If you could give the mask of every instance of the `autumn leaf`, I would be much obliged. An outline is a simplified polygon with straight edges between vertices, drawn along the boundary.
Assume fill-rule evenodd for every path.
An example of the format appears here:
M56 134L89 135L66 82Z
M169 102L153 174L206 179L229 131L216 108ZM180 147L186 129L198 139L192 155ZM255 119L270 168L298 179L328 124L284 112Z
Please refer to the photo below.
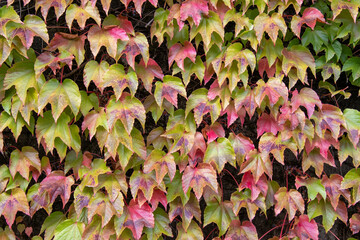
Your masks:
M360 214L356 213L357 214L353 214L349 221L350 223L350 229L351 229L353 234L355 234L359 232L360 230Z
M352 143L354 147L358 144L359 140L360 124L360 112L357 110L348 108L346 109L345 109L343 113L346 125L346 128L349 135L348 136ZM356 163L355 166L357 166ZM356 162L358 161L353 161Z
M247 212L248 217L251 221L255 218L256 212L260 209L266 216L266 212L265 197L261 195L257 196L259 197L253 201L251 199L251 191L250 189L246 189L242 191L236 191L232 193L231 197L231 201L233 204L233 210L236 215L238 214L241 208L245 208Z
M232 220L235 220L236 218L233 211L233 206L232 202L229 201L219 202L215 199L207 203L207 205L204 212L204 227L212 222L216 223L219 229L219 236L223 236L228 229L228 228Z
M66 13L66 22L70 30L74 20L76 20L79 25L82 30L83 28L84 30L86 21L90 18L94 19L99 26L101 25L101 21L100 14L96 6L95 6L89 2L85 5L79 6L76 4L72 4L67 8Z
M43 108L50 102L52 109L52 114L56 123L64 109L68 106L70 107L75 116L78 114L80 107L81 101L81 97L78 86L75 82L69 79L65 79L61 84L57 79L52 79L43 85L40 91L39 96L38 111L42 112Z
M203 13L206 15L209 13L208 2L204 0L186 0L181 4L180 11L180 20L183 21L187 20L190 16L191 17L196 25L197 26L199 26L200 21L202 18L201 13Z
M249 221L243 221L241 224L240 220L236 219L231 221L228 232L227 232L224 240L240 239L257 240L258 238L256 227Z
M57 32L51 40L49 44L45 49L52 51L59 50L59 52L67 51L74 55L76 61L78 66L84 61L85 56L85 51L84 47L86 36L84 35L69 34L65 33Z
M145 89L149 92L151 92L152 88L152 84L155 77L161 79L163 79L164 75L162 70L158 64L154 59L150 58L149 58L148 62L146 65L143 59L140 60L140 63L136 63L135 67L136 73L139 79L141 79L144 84Z
M191 186L193 189L198 200L201 198L203 192L203 188L207 185L212 188L216 193L218 185L217 181L216 172L210 164L204 163L202 163L198 164L195 168L188 166L187 166L182 177L182 187L185 194Z
M208 144L204 157L203 162L206 163L211 163L215 165L218 172L221 172L227 162L234 166L236 166L235 157L235 153L233 148L229 140L225 138L218 138L217 141L214 141Z
M92 60L85 64L84 73L83 81L84 79L84 84L88 90L89 85L92 80L102 93L104 86L103 88L104 83L104 77L105 73L109 70L109 66L108 62L102 60L99 64L97 61Z
M135 200L131 200L127 207L126 207L122 216L126 219L115 219L115 228L117 232L123 228L129 228L133 234L133 235L137 240L141 237L143 230L144 227L150 228L154 228L155 224L154 214L153 213L150 206L146 203L144 203L141 207Z
M327 154L327 157L324 157L324 156L320 154L320 149L316 148L313 150L308 154L304 152L303 155L302 167L304 172L308 170L311 166L314 167L316 175L320 177L323 171L324 166L324 162L325 163L331 166L335 167L335 163L332 155L329 151Z
M161 184L157 184L155 174L153 174L153 172L147 174L141 171L136 171L131 175L129 183L131 192L131 193L134 198L138 195L138 191L141 190L148 201L150 201L152 197L154 190L154 188L158 186L158 185L161 186Z
M106 110L108 118L108 125L111 130L118 118L123 123L127 133L130 134L133 127L135 118L139 120L144 129L145 125L145 121L146 117L145 114L145 110L143 104L136 98L124 93L117 102L115 99L111 99L106 107Z
M308 215L300 215L299 217L295 217L294 225L293 229L290 230L290 236L293 237L297 236L301 240L311 239L318 240L319 232L317 224L313 218L310 222Z
M301 194L296 190L291 188L289 192L285 187L281 187L276 193L275 196L276 201L275 208L275 214L278 215L284 208L286 209L289 216L289 220L293 219L297 211L299 211L303 214L305 209L304 206L304 201Z
M185 231L188 231L189 226L191 223L193 218L195 218L198 220L202 219L201 218L201 213L200 206L194 195L191 192L189 200L186 204L181 201L180 198L176 198L174 201L170 202L169 217L170 221L174 220L176 216L180 216L182 219L182 226Z
M256 184L254 177L250 171L247 171L243 176L241 181L239 185L239 191L241 191L246 188L250 189L251 191L251 201L254 201L260 196L258 195L262 193L263 196L267 196L268 186L267 178L266 177L264 173L257 182Z
M72 66L72 61L74 57L71 53L67 51L64 51L57 55L56 55L49 52L45 52L39 55L36 59L35 64L34 62L34 67L36 78L39 78L44 71L48 68L52 70L55 75L56 71L66 64L67 65L68 65L71 70Z
M163 77L163 82L157 81L156 84L154 95L156 101L159 107L161 107L163 103L163 99L165 98L167 100L177 108L178 107L177 102L178 104L178 97L177 95L179 94L185 98L187 98L186 95L186 91L184 86L180 78L172 76L167 75Z
M278 35L278 31L280 30L285 38L287 27L283 17L278 13L272 13L271 17L264 13L262 13L255 18L254 23L254 28L258 42L261 42L264 32L268 33L274 44L275 45Z
M341 188L344 189L352 188L351 194L352 204L354 204L360 201L360 169L351 169L345 176L341 183Z
M164 179L165 183L166 183L167 191L166 197L168 202L172 202L178 197L182 198L181 199L182 204L186 204L188 201L190 197L191 190L190 187L186 193L185 193L182 188L177 187L179 186L182 185L182 177L181 173L177 170L174 177L171 182Z
M258 182L262 174L265 173L271 178L273 173L272 166L268 153L263 154L259 152L255 149L256 150L251 150L247 155L246 157L246 161L241 165L240 172L243 173L248 172L246 171L251 171L255 179L255 182Z
M102 219L101 227L104 228L104 226L108 224L112 217L117 214L119 217L123 212L123 206L124 204L122 194L119 195L119 201L113 205L109 198L105 194L101 192L97 192L94 196L92 196L88 204L88 214L87 219L88 217L88 222L91 222L94 218L94 217L96 213L99 217L100 215ZM117 209L115 209L114 205L116 205Z
M315 70L315 61L313 56L308 49L300 45L295 45L290 48L284 48L282 51L283 56L282 69L287 76L289 73L291 68L296 68L297 70L297 77L302 83L306 83L306 81L307 71L306 73L307 68L311 68L310 69L314 75L316 75Z
M331 174L329 178L328 178L325 174L321 180L322 185L325 187L326 192L327 196L330 201L332 206L336 210L337 207L339 202L340 196L343 196L347 201L351 202L351 198L350 191L347 189L343 189L341 186L342 180L343 182L343 178L341 175L337 174Z
M248 49L242 49L242 44L240 43L234 43L227 48L225 54L225 67L229 66L229 65L235 61L237 61L237 65L239 70L238 74L241 74L245 72L247 68L247 66L250 66L251 70L254 71L256 64L256 59L254 53Z
M22 189L18 188L15 188L10 191L11 192L7 191L0 194L0 215L4 216L7 224L9 225L7 226L12 226L14 222L16 215L17 212L20 211L28 215L30 215L29 210L29 206L25 193Z
M52 1L44 0L40 0L35 2L35 9L38 10L41 6L41 10L42 16L46 19L48 12L51 7L54 7L55 12L57 19L65 12L65 10L71 2L70 0L50 0Z
M314 112L315 108L315 106L318 106L320 110L322 108L322 104L316 92L310 88L302 88L299 94L297 90L296 90L292 93L291 104L293 109L296 109L302 106L306 108L308 117L309 117L310 119Z
M86 131L84 130L88 129L90 134L90 139L92 139L95 134L98 127L102 127L107 131L109 132L110 131L108 126L107 119L107 115L103 108L99 108L101 109L99 111L93 110L84 116L84 120L82 124L82 131Z
M190 42L186 41L182 47L182 45L178 43L172 46L169 50L169 61L168 59L169 66L170 68L174 61L177 63L178 67L184 71L184 62L185 58L189 58L191 61L195 63L196 53L196 51L192 44Z
M83 191L85 187L97 187L99 183L99 175L104 174L111 172L109 167L107 167L105 162L104 159L94 159L91 164L90 168L86 166L82 165L79 170L79 176L81 180L82 180L80 186L79 184L80 190L82 190Z
M29 171L41 173L41 163L39 158L38 153L34 148L28 146L24 146L21 151L17 149L12 152L10 157L10 161L9 168L11 175L14 179L16 173L19 172L26 180L30 181L29 176Z
M268 134L266 133L271 133L276 136L279 131L280 133L283 127L284 126L279 125L279 123L273 116L266 113L263 113L259 118L257 122L257 135L258 137L262 136L263 133Z
M66 203L69 201L71 193L71 187L75 182L73 177L71 176L66 177L63 171L57 170L58 171L54 171L48 175L45 179L41 181L40 185L39 192L41 195L44 191L45 192L49 195L50 199L50 202L54 202L58 195L62 198L63 207L65 207Z
M135 36L131 36L124 49L119 55L119 58L122 54L126 54L126 59L128 63L132 68L133 69L135 69L135 57L140 54L142 54L141 55L146 67L149 59L149 45L147 39L145 35L139 32L137 32Z
M310 200L314 200L317 196L319 194L324 199L326 199L326 191L325 187L322 183L320 179L314 178L304 178L296 177L296 181L295 185L297 189L298 189L303 186L306 186L307 190L308 196L310 199Z
M188 228L188 231L187 231L183 228L181 224L178 224L177 227L178 234L177 239L182 240L186 240L191 239L196 240L200 240L204 239L202 230L201 229L195 221L191 221L191 222Z
M291 23L291 28L292 30L299 39L302 25L305 24L311 28L313 31L316 24L316 22L320 22L324 23L326 22L323 14L316 8L312 7L309 7L304 10L303 15L302 17L297 16L293 16Z
M162 209L158 208L153 212L154 216L154 227L152 228L145 227L144 229L144 233L146 234L149 239L156 239L160 238L163 234L171 237L173 236L171 227L170 226L170 222L168 214Z
M160 184L167 173L168 175L169 173L170 180L172 181L175 175L176 169L176 165L174 160L174 156L171 154L167 154L160 150L156 149L154 149L149 155L146 160L144 164L144 173L149 173L153 170L155 170L157 183Z
M118 200L117 199L119 196L122 200L121 191L123 194L127 194L128 186L127 182L126 181L125 175L118 170L114 171L116 172L110 173L100 174L98 177L98 185L94 188L95 192L96 192L103 188L107 191L107 195L108 195L111 202L113 203Z
M331 8L333 12L333 21L342 11L343 10L348 10L354 21L355 22L356 22L356 18L358 14L358 9L360 5L360 3L357 1L347 1L339 0L335 0L331 2Z

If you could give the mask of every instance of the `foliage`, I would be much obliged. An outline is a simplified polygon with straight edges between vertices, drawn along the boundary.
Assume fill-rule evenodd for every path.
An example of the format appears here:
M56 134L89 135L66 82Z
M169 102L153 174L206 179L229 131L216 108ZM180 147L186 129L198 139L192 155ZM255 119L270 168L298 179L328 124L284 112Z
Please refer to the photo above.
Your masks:
M325 239L326 234L336 235L340 238L359 237L360 223L360 157L360 112L358 96L360 84L360 0L182 0L142 1L108 0L19 0L2 0L0 10L0 149L1 153L0 180L0 239L227 239L261 239L272 236L276 239Z

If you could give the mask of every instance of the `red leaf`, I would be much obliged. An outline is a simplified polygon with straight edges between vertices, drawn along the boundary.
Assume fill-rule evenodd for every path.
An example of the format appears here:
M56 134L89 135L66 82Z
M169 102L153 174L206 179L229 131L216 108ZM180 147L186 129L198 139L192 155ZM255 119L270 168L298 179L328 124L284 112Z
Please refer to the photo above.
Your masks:
M206 150L207 145L206 144L203 136L200 132L196 132L195 135L194 145L188 154L189 156L193 161L193 165L190 166L194 167L199 161L199 163L203 161L204 154Z
M313 218L310 222L308 215L302 215L300 216L295 218L294 225L293 229L290 232L290 237L295 237L295 236L299 237L300 240L305 240L309 239L318 240L319 233L317 224Z
M260 59L258 63L258 70L261 77L262 79L263 77L263 73L266 72L268 78L274 77L276 70L276 65L277 61L275 61L273 65L270 68L268 61L266 57Z
M273 116L266 113L263 113L260 117L257 122L257 135L258 137L262 135L265 132L270 132L274 135L276 136L278 132L282 130L282 126L279 126L277 121Z
M68 177L65 176L63 171L54 171L51 173L40 183L39 194L40 195L44 192L48 193L50 198L50 202L54 202L58 195L59 196L61 197L63 204L63 208L70 198L71 192L71 187L75 182L72 176L68 176Z
M197 26L199 25L201 18L201 13L208 14L209 10L208 6L208 2L205 0L187 0L181 4L180 11L180 17L181 21L184 21L188 19L188 17L191 17Z
M169 61L168 59L169 67L170 67L174 61L175 60L179 68L185 71L184 66L184 60L187 56L193 63L195 63L196 55L196 51L194 47L190 42L186 41L183 46L179 43L173 45L169 50Z
M235 153L237 162L240 164L244 161L245 157L251 150L255 149L255 147L253 143L250 138L246 137L240 133L237 135L233 134L235 133L230 133L228 138L232 145Z
M170 221L174 220L176 216L180 216L182 219L182 225L185 230L187 230L190 224L192 219L195 218L198 220L202 219L201 218L201 212L198 200L195 199L194 194L190 194L190 197L189 201L185 204L184 205L179 197L170 203L169 217Z
M213 167L209 164L205 163L200 163L197 167L193 168L194 167L187 166L184 172L182 179L182 186L184 193L187 193L189 187L192 187L198 200L201 198L203 192L203 188L207 185L211 187L215 192L217 192L218 186L216 172Z
M244 190L242 189L249 188L251 191L251 201L254 201L259 195L261 193L265 196L267 195L268 185L266 177L264 174L261 176L257 183L256 183L251 171L249 171L244 174L239 187L239 191Z
M129 204L127 208L128 212L127 218L123 226L130 229L136 239L140 239L143 229L144 226L150 228L154 228L155 221L153 213L151 207L146 203L145 203L141 206L135 201L132 199Z
M225 137L225 131L221 124L217 122L216 122L210 126L207 125L202 131L206 138L207 138L207 142L208 144L216 139L216 138L221 137Z
M329 179L325 174L321 180L322 183L325 188L328 197L329 197L331 204L336 211L339 201L340 195L341 195L350 202L351 202L350 190L346 189L342 189L341 186L341 182L343 181L343 177L340 175L336 174L332 174Z
M309 7L304 10L303 15L302 17L296 16L294 16L291 22L291 27L296 36L300 38L301 28L303 24L304 24L308 25L313 31L317 21L320 22L324 23L326 22L323 14L317 9L313 7Z
M329 157L328 156L328 151L330 146L332 146L336 148L337 149L339 149L339 144L338 140L333 138L329 131L325 132L324 138L322 138L318 137L315 133L315 136L311 143L307 139L305 146L306 152L309 153L315 148L319 148L320 152L321 155L325 158Z
M115 40L119 39L123 41L129 40L129 38L126 31L123 29L119 27L115 26L116 27L113 27L108 30L111 37L112 36Z
M227 114L227 127L230 127L239 117L234 105L234 101L231 100L229 104L226 108L221 114L222 115ZM241 124L243 124L243 121L241 121ZM244 111L246 115L245 108L244 110Z
M302 88L299 94L297 90L296 89L293 93L291 101L292 109L296 110L298 108L301 106L305 107L307 111L307 114L309 118L312 116L316 105L321 109L322 108L322 104L316 92L310 88Z
M253 240L257 240L258 238L256 227L249 221L245 221L241 223L240 220L237 219L232 221L229 227L229 229L224 240L235 240L242 239Z
M285 101L289 100L288 99L288 89L284 83L280 78L270 78L266 83L262 80L257 81L257 86L255 89L255 97L256 103L260 106L266 96L268 97L271 106L275 105L279 100L281 98Z
M242 164L240 169L241 173L244 173L248 171L251 171L255 179L255 184L259 181L261 176L265 173L271 178L273 173L272 164L270 160L269 155L268 153L264 154L260 153L255 149L248 153L246 157L246 161Z

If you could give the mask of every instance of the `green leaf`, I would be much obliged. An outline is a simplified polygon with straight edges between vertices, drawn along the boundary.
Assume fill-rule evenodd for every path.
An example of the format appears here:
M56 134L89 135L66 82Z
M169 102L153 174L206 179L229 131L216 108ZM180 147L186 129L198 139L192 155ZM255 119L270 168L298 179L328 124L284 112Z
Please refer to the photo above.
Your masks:
M345 176L342 182L341 183L341 188L343 189L352 188L351 194L352 192L352 204L354 204L360 201L360 169L351 169Z
M70 240L68 239L77 240L81 240L82 233L84 229L84 224L80 222L75 222L75 220L71 219L67 219L61 223L56 227L54 235L56 235L55 236L54 240Z
M211 163L215 164L217 170L220 172L222 171L224 167L227 162L234 166L235 167L236 166L236 162L235 153L233 148L230 142L227 138L218 138L217 141L214 141L209 144L208 144L204 157L203 162L207 163Z
M46 147L47 152L54 149L56 137L57 138L61 139L67 146L71 146L71 140L72 142L70 129L69 126L70 118L66 113L61 114L56 123L54 119L53 120L52 114L49 110L43 114L43 117L39 117L37 121L36 128L36 135L39 145L43 138L47 146Z
M77 4L72 4L67 8L66 13L66 20L67 26L71 29L73 21L76 20L81 29L84 29L85 25L87 19L90 18L94 19L99 26L101 25L101 20L99 12L96 6L90 2L86 2L88 3L85 5L78 6Z
M316 27L314 30L310 30L310 28L307 28L301 38L302 44L302 45L306 47L311 43L316 53L318 53L323 45L328 43L329 37L327 33L324 29L320 27Z
M105 73L109 70L109 65L107 61L101 61L99 64L97 61L91 60L85 66L84 70L84 74L83 81L84 79L84 84L88 90L88 88L91 80L92 81L93 81L98 88L99 88L101 92L104 90L104 77Z
M228 228L232 220L235 220L236 218L233 211L233 205L231 201L217 202L219 201L215 199L207 203L207 205L204 212L204 227L212 222L216 223L219 229L219 236L220 236L224 235Z
M78 85L73 81L69 79L65 79L62 83L55 79L51 79L50 81L46 82L44 86L40 89L38 109L40 113L49 102L52 108L52 114L56 123L64 109L68 106L70 107L75 116L78 114L80 108L81 102L81 96Z
M314 200L317 196L319 193L325 201L326 197L326 190L320 179L312 178L302 178L296 177L296 181L295 185L297 189L302 186L306 186L310 200Z
M177 197L180 197L182 202L182 204L186 204L188 201L190 197L191 188L190 190L190 187L186 193L184 193L183 189L178 187L178 186L182 186L182 177L181 173L177 170L174 177L171 182L166 179L166 177L164 180L167 188L167 192L166 197L167 197L167 201L170 202L174 201Z
M14 179L16 173L19 172L23 177L29 181L30 181L29 176L30 166L34 172L33 168L39 172L37 173L41 173L41 163L39 158L38 153L34 148L28 146L24 146L21 151L17 149L12 152L10 157L10 161L9 168L11 175Z
M56 227L66 219L65 215L61 212L59 211L57 211L52 213L47 217L46 218L41 227L40 234L42 234L45 230L45 235L44 240L49 240L53 238Z
M356 80L360 78L360 57L352 57L348 59L347 59L343 66L342 71L351 71L351 72L353 79L352 83L354 84ZM356 86L359 84L355 84Z
M148 239L158 239L164 234L168 236L172 237L172 231L170 227L170 222L168 214L162 209L158 207L154 212L153 211L155 221L154 226L155 227L151 228L145 227L143 231L146 235Z
M38 91L39 90L38 81L35 76L34 65L34 63L29 61L23 61L15 64L8 70L4 80L4 85L5 91L13 86L15 86L17 94L20 99L22 103L25 103L27 92L29 88L33 88Z
M202 240L204 239L203 234L201 229L196 222L192 220L187 230L187 232L182 226L182 224L178 224L177 227L178 235L176 239L177 240L186 240L190 239L197 240Z

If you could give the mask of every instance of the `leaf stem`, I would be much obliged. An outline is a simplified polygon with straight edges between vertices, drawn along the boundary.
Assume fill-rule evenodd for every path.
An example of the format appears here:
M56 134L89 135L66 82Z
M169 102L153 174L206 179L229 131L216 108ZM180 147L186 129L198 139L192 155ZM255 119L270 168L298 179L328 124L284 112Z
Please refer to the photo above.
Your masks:
M223 170L225 170L233 179L239 188L239 184L231 172L224 168Z
M264 237L269 233L274 230L282 226L283 225L279 225L277 226L276 226L271 229L261 236L258 240L260 240Z
M286 212L284 219L281 230L280 235L280 240L282 237L282 235L285 224L285 222L287 218L287 214Z

